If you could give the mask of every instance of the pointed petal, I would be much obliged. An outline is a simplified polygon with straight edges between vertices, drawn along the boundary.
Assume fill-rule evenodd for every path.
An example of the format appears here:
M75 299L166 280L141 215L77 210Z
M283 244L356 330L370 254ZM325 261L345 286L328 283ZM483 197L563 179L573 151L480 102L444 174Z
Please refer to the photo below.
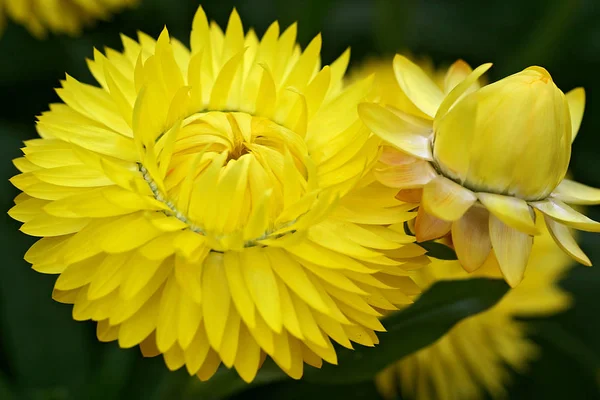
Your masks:
M388 187L407 189L416 189L421 187L426 184L437 175L430 163L426 161L418 160L418 161L408 164L399 165L380 169L375 169L374 174L377 180L384 185Z
M269 327L276 333L280 333L282 329L283 319L281 312L281 305L275 277L270 261L267 257L267 252L257 247L252 247L244 250L241 254L241 267L245 280L246 285L257 309Z
M386 108L378 104L372 103L362 103L358 105L358 112L361 119L373 133L396 148L416 157L427 160L432 160L431 147L428 137L425 135L429 131L423 131L423 129L405 120Z
M564 179L553 192L551 196L565 202L570 204L585 205L600 204L600 189L591 187L568 179Z
M418 203L421 201L422 195L422 189L401 189L395 196L395 198L403 202L410 203Z
M489 226L489 233L494 252L501 270L508 284L512 287L516 287L522 280L524 276L524 272L527 265L533 242L532 237L513 228L505 224L499 219L490 213Z
M549 199L542 201L531 203L532 206L536 208L549 217L570 227L580 230L592 232L600 232L600 223L593 220L578 212L561 201L556 199Z
M444 93L448 94L473 71L469 64L463 60L459 59L451 65L446 74L444 78Z
M480 66L473 71L448 94L440 105L437 111L436 116L436 120L442 118L452 107L471 87L478 80L480 76L484 74L492 65L491 63L487 63Z
M418 242L422 242L437 239L446 235L450 231L452 223L435 217L427 213L424 208L420 207L415 222L415 237Z
M472 207L463 217L452 224L452 241L458 258L464 269L468 272L473 272L483 265L487 258L491 249L491 245L488 222L489 214L485 209L478 207Z
M526 201L519 198L491 193L477 193L477 197L489 211L506 224L512 227L530 235L536 235L540 234L533 219L532 212Z
M408 98L423 112L433 118L444 97L443 93L435 83L427 75L420 67L413 63L405 57L397 54L394 59L393 64L394 72L398 83Z
M572 133L572 141L574 141L578 133L582 120L584 112L586 99L585 90L581 87L572 90L565 94L569 107L570 115L571 119Z
M203 273L202 286L203 296L202 301L204 320L207 336L211 346L215 349L219 349L222 343L225 328L229 313L231 299L223 264L223 255L219 253L211 252L207 257L204 264Z
M581 249L571 234L568 228L560 223L555 221L547 216L544 216L546 224L551 235L557 245L579 263L589 266L593 265L589 259Z
M438 218L448 221L455 221L462 217L465 212L474 204L477 199L474 193L458 184L442 176L438 176L425 185L423 189L422 205L428 213Z

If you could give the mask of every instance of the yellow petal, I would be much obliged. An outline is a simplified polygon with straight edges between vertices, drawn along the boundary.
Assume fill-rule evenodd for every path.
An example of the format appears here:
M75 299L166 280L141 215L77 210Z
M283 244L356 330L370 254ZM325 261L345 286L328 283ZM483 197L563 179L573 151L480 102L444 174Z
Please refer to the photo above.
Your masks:
M92 300L101 298L107 295L117 288L122 282L125 276L125 264L130 258L132 254L126 253L109 255L103 260L91 281L91 283L88 289L88 299Z
M242 253L242 271L249 291L258 311L272 330L276 332L281 332L282 326L282 319L280 303L276 280L266 251L254 247L245 249Z
M387 168L377 169L374 170L374 175L380 183L388 187L402 189L418 189L429 182L437 176L435 171L429 162L420 160L415 162L392 166Z
M489 226L489 233L494 252L501 270L507 282L511 287L515 287L522 281L529 258L533 242L533 238L527 234L519 231L505 224L499 219L490 213Z
M393 64L394 72L398 83L408 98L423 112L433 118L435 115L444 97L443 93L439 88L420 67L413 63L405 57L397 54L394 59Z
M254 303L244 279L242 272L243 267L240 262L239 254L235 252L226 252L224 255L224 265L230 292L235 306L239 314L246 324L253 327L256 324L255 319L255 308Z
M240 328L240 334L239 349L236 355L236 358L234 362L234 366L239 375L245 382L250 383L255 377L260 365L260 348L250 334L245 326L242 324Z
M444 93L448 94L461 82L467 78L472 71L472 69L469 64L464 61L459 59L452 64L448 69L444 78Z
M530 235L537 235L540 233L535 224L532 211L526 202L519 198L490 193L477 193L477 197L489 211L506 224L512 227Z
M306 339L306 343L314 343L315 345L325 347L326 345L326 339L322 333L315 320L312 312L306 304L306 303L293 293L290 293L291 299L297 314L298 319L303 335Z
M221 361L217 353L210 349L202 366L196 374L200 381L206 381L210 379L217 371L221 363Z
M308 261L321 266L329 268L355 271L361 273L370 273L374 271L356 260L344 255L315 244L307 240L304 240L293 246L288 246L287 251L300 259Z
M325 313L328 309L316 289L308 278L302 266L294 259L284 251L280 249L270 249L267 253L274 271L285 284L305 302L315 309Z
M581 87L572 90L565 94L569 107L569 110L571 119L572 135L572 141L574 141L578 133L583 117L585 106L586 99L585 90Z
M196 335L201 323L203 315L201 305L194 301L194 299L185 292L180 292L179 307L179 315L177 319L178 323L178 342L180 347L184 350L188 349Z
M600 189L591 187L568 179L564 179L553 192L551 196L557 198L557 199L570 204L585 205L600 204Z
M204 263L202 282L203 300L202 302L205 325L207 336L211 345L214 349L220 349L229 312L230 304L230 294L225 273L223 266L223 254L219 253L211 252L207 257Z
M96 239L100 242L101 247L105 252L112 253L118 253L128 251L141 246L162 233L154 226L143 212L138 212L118 219L103 229L103 234Z
M230 309L229 315L224 333L223 342L219 354L223 364L229 368L233 366L238 348L239 342L240 322L241 320L239 315L235 309Z
M458 84L452 90L444 99L436 113L436 120L442 118L462 96L468 92L470 88L474 85L481 75L482 75L492 66L491 62L480 66L472 72L462 81Z
M543 201L531 203L532 206L536 208L549 217L570 227L580 230L592 232L600 232L600 223L594 221L570 207L561 201L554 199L548 199Z
M425 185L423 189L422 205L428 213L438 218L448 221L456 221L474 204L477 199L475 195L471 191L452 181L442 176L438 176Z
M32 236L42 237L61 236L81 231L90 222L90 218L64 218L51 216L44 213L41 213L30 220L21 226L20 230L25 233Z
M79 288L88 284L96 272L100 263L104 260L104 255L99 255L68 266L60 275L55 284L55 289L63 291Z
M158 292L151 297L133 316L122 323L119 329L118 336L119 346L123 348L129 348L139 344L147 338L155 330L156 326L157 315L160 303L160 292Z
M132 299L135 295L139 293L142 288L147 285L158 270L162 264L162 260L150 260L138 253L135 253L127 262L127 276L125 276L121 285L120 292L121 297L126 300Z
M184 353L180 347L174 344L170 349L163 353L163 357L167 368L171 371L175 371L182 367L185 363Z
M171 276L163 289L160 304L158 311L156 332L157 346L160 351L164 353L170 349L176 342L178 335L179 301L179 287L174 276Z
M28 198L27 200L21 201L11 208L8 213L12 218L20 222L27 222L31 220L37 216L43 213L42 207L46 206L49 202L48 201L35 198ZM59 218L62 215L58 215Z
M184 353L184 356L188 373L193 374L198 372L205 360L209 352L210 348L209 340L208 340L204 326L201 324L196 333L194 338L187 349Z
M446 235L450 231L452 223L435 217L425 212L424 208L420 207L415 222L415 237L418 242L422 242L437 239Z
M432 160L431 145L428 135L432 130L425 130L412 124L408 121L404 120L394 113L381 105L373 103L362 103L358 105L359 115L367 127L376 135L396 148L415 157L426 160Z
M464 269L468 272L473 272L483 265L489 255L491 248L491 243L489 233L489 214L486 210L477 207L473 207L461 218L452 224L452 241L458 258Z
M550 233L557 245L579 263L590 267L592 264L588 257L585 254L578 245L576 241L571 234L568 228L560 223L555 221L547 216L544 216L546 224Z

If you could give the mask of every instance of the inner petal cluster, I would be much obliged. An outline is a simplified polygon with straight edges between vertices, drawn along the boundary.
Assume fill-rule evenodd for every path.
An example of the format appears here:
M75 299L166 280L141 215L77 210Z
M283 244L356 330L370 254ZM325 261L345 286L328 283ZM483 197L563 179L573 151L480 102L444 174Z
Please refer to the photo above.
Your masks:
M144 164L140 167L156 198L165 203L176 217L190 226L192 230L207 237L213 249L222 251L254 246L260 241L279 237L292 230L292 226L316 199L314 176L309 176L309 171L313 170L306 146L302 138L292 131L268 119L240 112L224 112L216 111L192 115L181 124L158 138L154 152L158 152L158 170L165 170L164 179L154 179L152 172Z

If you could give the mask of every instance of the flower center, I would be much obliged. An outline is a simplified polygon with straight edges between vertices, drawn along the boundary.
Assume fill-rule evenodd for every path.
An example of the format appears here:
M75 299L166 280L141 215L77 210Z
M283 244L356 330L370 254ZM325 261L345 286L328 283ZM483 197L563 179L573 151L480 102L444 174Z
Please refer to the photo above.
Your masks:
M175 216L189 225L191 229L206 237L213 249L221 251L238 249L258 245L261 241L272 240L294 231L293 226L302 215L308 212L316 197L314 193L316 186L315 179L309 171L313 170L306 146L302 138L294 132L268 119L239 112L211 112L192 115L160 137L155 143L156 165L159 172L154 173L145 163L142 170L157 199L167 204Z

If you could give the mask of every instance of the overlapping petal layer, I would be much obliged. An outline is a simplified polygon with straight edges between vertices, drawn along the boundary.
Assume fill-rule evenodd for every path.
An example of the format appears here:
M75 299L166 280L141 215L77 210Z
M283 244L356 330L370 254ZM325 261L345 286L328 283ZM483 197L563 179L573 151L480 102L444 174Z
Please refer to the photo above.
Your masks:
M282 32L275 22L259 40L252 30L245 34L238 14L234 11L225 32L208 20L201 8L194 19L190 51L164 31L157 41L141 33L137 41L123 36L124 52L107 50L105 55L96 51L88 66L101 87L83 84L68 75L58 92L64 103L54 104L38 120L40 138L26 142L24 157L14 160L21 173L11 180L22 192L9 214L23 223L22 232L41 238L25 256L39 273L60 274L52 296L58 301L74 305L73 318L98 321L98 337L103 341L118 340L122 347L140 346L146 356L162 354L170 370L184 366L202 379L210 379L220 364L236 369L243 379L251 382L267 354L290 376L300 378L305 363L318 367L322 361L337 363L332 340L346 347L377 344L375 332L384 330L377 317L411 301L419 290L406 272L427 263L426 252L401 230L405 221L415 218L414 205L399 203L394 197L397 190L378 183L371 171L379 154L379 141L359 119L356 106L371 90L372 78L365 78L345 88L342 81L350 54L346 52L330 66L321 67L319 35L302 52L296 42L296 24Z

